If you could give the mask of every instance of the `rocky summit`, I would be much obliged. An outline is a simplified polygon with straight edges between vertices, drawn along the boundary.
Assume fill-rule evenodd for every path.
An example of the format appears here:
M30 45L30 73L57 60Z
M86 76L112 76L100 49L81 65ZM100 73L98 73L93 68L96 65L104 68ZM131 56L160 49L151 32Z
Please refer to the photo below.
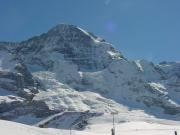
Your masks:
M117 50L109 43L103 39L94 35L93 34L73 25L63 24L59 24L42 35L33 37L27 40L18 43L4 42L0 42L0 118L32 125L33 124L43 127L45 126L59 128L67 128L80 122L79 129L89 124L86 121L92 117L102 116L114 112L119 113L125 122L134 119L145 119L160 118L172 120L180 120L180 62L162 62L157 64L144 60L129 61ZM62 123L63 119L67 123Z

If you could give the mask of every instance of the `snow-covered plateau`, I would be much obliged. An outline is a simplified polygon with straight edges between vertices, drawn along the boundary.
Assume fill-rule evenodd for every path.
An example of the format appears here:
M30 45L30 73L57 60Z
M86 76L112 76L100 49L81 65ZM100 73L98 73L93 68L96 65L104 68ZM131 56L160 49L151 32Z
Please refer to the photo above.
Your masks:
M116 131L120 134L133 134L138 135L145 134L150 135L173 134L175 130L180 130L180 62L162 62L158 64L145 60L141 60L131 61L124 57L121 52L115 49L111 44L87 31L73 25L63 24L59 24L47 32L18 43L4 42L0 42L0 120L0 131L7 135L16 135L55 134L69 134L69 129L72 128L72 134L109 134L112 126L112 113L115 113ZM47 128L49 129L41 129L37 127ZM3 120L14 121L8 122Z

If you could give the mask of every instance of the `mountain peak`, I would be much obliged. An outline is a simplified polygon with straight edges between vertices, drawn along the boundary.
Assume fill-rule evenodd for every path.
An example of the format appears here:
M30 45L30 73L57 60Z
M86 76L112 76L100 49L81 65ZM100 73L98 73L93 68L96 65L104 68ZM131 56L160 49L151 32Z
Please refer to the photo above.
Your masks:
M105 40L99 37L94 35L94 34L83 29L74 25L62 23L60 24L59 24L54 27L47 32L49 34L47 35L58 36L63 36L67 37L70 36L76 38L81 38L81 41L83 37L86 40L92 40L96 42L104 42Z
M62 23L60 24L59 24L49 30L48 32L65 32L69 30L77 30L77 27L74 25L67 24L63 23Z
M58 61L59 59L72 62L78 66L79 70L88 70L94 71L103 69L107 67L113 60L113 59L117 59L122 58L122 56L119 52L115 50L112 45L108 43L101 40L96 36L76 26L67 24L59 24L54 27L48 31L48 32L37 37L32 38L29 40L22 42L22 45L20 49L18 47L19 52L24 56L28 54L34 54L28 57L32 60L28 61L31 64L37 63L38 60L38 65L44 65L48 68L52 67L53 63L57 62L57 58L55 59L54 57L58 57ZM46 56L46 58L41 58L42 55ZM49 57L49 52L51 52L51 54ZM55 55L57 56L52 56Z

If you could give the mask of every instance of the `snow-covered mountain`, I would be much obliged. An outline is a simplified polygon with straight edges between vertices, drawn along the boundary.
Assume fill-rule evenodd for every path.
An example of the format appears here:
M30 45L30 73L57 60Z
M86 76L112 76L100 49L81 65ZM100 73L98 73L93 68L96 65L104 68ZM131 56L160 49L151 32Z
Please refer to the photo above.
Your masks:
M144 60L130 61L126 58L109 43L102 39L76 26L64 24L59 24L46 33L18 43L0 42L0 118L19 122L32 125L44 126L62 128L61 124L64 125L61 120L70 122L63 128L67 128L80 122L81 128L87 125L87 120L93 117L101 116L115 112L121 114L123 121L138 120L148 120L158 118L176 120L180 120L180 62L164 62L157 64Z

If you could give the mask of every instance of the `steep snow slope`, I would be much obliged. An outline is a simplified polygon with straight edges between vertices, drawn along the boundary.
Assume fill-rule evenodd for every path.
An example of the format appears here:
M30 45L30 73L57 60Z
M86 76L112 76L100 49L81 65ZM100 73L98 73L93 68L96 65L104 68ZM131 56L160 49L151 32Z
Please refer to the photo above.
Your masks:
M57 80L55 78L55 74L50 72L40 72L35 74L33 74L37 77L45 84L46 91L41 91L32 99L34 100L38 100L43 101L48 105L51 110L60 110L81 111L85 111L90 110L93 112L109 112L120 110L127 110L127 108L113 101L114 100L107 99L101 96L100 94L88 91L79 91L79 92L74 89L73 89L68 86L61 83Z
M79 89L85 90L89 90L94 92L98 92L102 95L106 97L114 100L119 103L126 105L131 108L141 108L146 106L148 107L152 107L154 106L163 108L165 113L171 114L175 114L178 113L179 107L178 103L175 103L173 98L169 98L168 92L163 84L160 79L158 79L161 75L153 68L153 70L150 70L152 67L145 65L150 69L144 68L146 69L142 70L149 73L149 76L145 73L139 70L138 70L137 66L133 62L129 62L124 60L118 60L111 63L108 68L98 72L93 72L85 73L83 75L83 84L85 85L81 85ZM156 77L154 76L159 76L155 79L152 79L152 77Z

